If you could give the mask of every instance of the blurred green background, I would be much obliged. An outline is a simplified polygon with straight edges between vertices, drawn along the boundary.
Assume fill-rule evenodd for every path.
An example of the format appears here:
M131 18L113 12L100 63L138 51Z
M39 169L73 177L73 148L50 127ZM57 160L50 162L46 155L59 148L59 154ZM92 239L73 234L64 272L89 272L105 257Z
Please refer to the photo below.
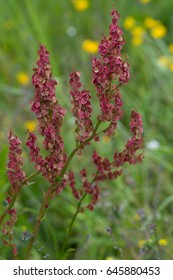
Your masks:
M122 90L125 114L118 127L115 137L111 138L102 137L100 142L94 144L102 155L111 156L117 148L122 148L129 135L129 118L131 109L135 109L142 114L144 125L144 147L145 157L142 164L134 166L125 166L123 175L115 181L101 184L101 200L93 212L86 211L78 216L73 229L69 246L76 249L68 255L71 259L173 259L173 251L173 132L172 128L173 114L173 2L169 0L123 0L119 1L109 0L66 0L62 1L54 0L45 1L39 0L0 0L0 120L0 188L0 211L3 212L5 195L9 186L6 170L8 155L7 135L10 128L25 142L27 128L36 131L36 117L30 110L30 101L33 97L34 93L31 81L33 67L38 57L37 53L40 43L44 44L50 52L53 75L58 80L57 94L58 100L68 111L65 120L62 133L68 155L74 147L74 128L72 115L70 111L69 74L74 69L81 72L83 83L90 89L93 100L94 115L99 114L98 103L91 81L91 75L90 52L97 56L97 48L103 32L108 34L108 27L111 21L110 12L113 4L120 14L120 25L123 30L126 43L123 49L123 55L127 57L131 67L131 78L128 84ZM75 211L77 205L68 186L59 196L54 199L41 226L40 233L32 252L32 259L59 259L59 250L65 237L65 232ZM19 214L15 229L15 239L19 252L19 259L23 256L28 242L26 232L32 230L37 212L42 200L42 195L49 185L39 176L34 179L35 184L23 188L16 204ZM71 167L77 172L81 166L90 166L91 159L89 155L91 147L73 161ZM28 175L35 170L29 159L29 154L24 144L25 169ZM11 258L11 254L3 249L0 242L0 258Z

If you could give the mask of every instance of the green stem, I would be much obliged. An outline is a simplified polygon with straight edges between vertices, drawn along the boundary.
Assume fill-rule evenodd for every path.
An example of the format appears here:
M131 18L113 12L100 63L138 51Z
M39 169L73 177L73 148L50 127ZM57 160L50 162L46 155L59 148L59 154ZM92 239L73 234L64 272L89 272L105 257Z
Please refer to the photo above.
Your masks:
M52 194L53 189L53 185L52 187L51 185L47 192L45 196L42 204L41 205L38 216L37 217L36 221L29 244L28 243L28 247L27 249L25 258L26 260L29 259L32 247L34 243L39 230L40 225L42 222L42 220L46 212L47 207L47 203L48 204Z
M45 214L46 210L46 205L49 205L52 195L59 185L60 185L61 181L61 180L67 169L70 163L74 156L77 152L79 150L94 138L101 122L102 121L98 121L95 127L91 136L82 143L75 148L73 150L69 156L62 170L57 179L60 182L55 187L51 186L50 187L47 192L41 205L36 221L32 234L32 236L29 242L26 254L25 259L29 259L32 247L36 239L39 229L42 219ZM77 213L74 219L75 220ZM73 224L74 223L72 223L71 228Z
M88 193L84 193L84 194L79 202L75 213L69 226L67 230L67 235L70 236L72 228L78 214L81 207L81 205L87 194Z
M36 177L37 174L39 174L39 171L37 171L35 172L29 176L23 181L21 185L18 189L16 193L12 196L12 199L8 206L4 211L2 215L0 217L0 225L1 225L6 216L12 207L13 207L17 197L19 193L22 186L27 185L29 181L35 177Z
M60 259L63 255L67 244L69 240L72 228L77 216L80 211L81 207L81 205L83 201L87 195L86 191L81 198L79 202L75 212L72 219L70 224L67 230L67 235L61 250L60 257ZM98 174L98 172L97 172L94 177L91 183L91 185L93 184Z
M66 238L63 244L60 254L60 260L64 254L65 250L69 240L72 228L78 214L80 210L81 206L81 205L87 194L88 193L84 193L84 194L81 198L79 202L75 212L72 219L70 224L67 230L67 233Z

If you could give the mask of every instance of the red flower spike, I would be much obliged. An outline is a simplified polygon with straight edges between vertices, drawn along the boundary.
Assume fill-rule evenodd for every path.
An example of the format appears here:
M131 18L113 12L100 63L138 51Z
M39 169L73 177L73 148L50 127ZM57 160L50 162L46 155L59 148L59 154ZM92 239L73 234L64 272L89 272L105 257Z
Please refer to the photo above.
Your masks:
M35 164L36 169L41 171L42 175L45 176L48 181L52 183L55 183L57 177L60 173L66 161L67 156L64 150L64 143L62 138L60 134L61 127L63 122L66 111L63 107L59 104L55 94L55 87L58 83L52 78L51 67L49 60L49 53L45 47L41 44L39 51L39 59L37 63L38 67L33 69L34 73L32 78L32 82L35 88L35 95L34 99L31 103L32 112L33 110L37 116L38 122L38 127L39 131L44 138L44 142L43 143L46 150L49 151L49 155L43 160L42 156L39 153L39 148L36 147L35 138L34 134L30 133L27 141L27 145L30 149L31 159Z
M72 72L70 75L70 82L71 88L70 92L71 96L72 110L73 116L75 117L76 131L76 137L77 143L82 143L90 136L93 131L93 125L91 119L91 114L92 110L90 101L91 97L89 91L85 89L81 91L80 89L82 85L80 81L80 73L78 72Z
M130 77L129 70L129 65L127 62L123 62L121 56L121 49L125 42L123 38L122 39L123 31L118 27L118 23L119 15L115 9L111 14L113 18L109 29L110 33L108 38L104 35L102 40L99 46L99 52L102 58L92 58L92 80L95 87L97 91L97 96L99 97L101 113L98 119L104 122L110 122L109 127L104 132L109 136L113 135L117 126L117 121L122 118L123 112L121 108L123 104L121 98L118 87L120 85L127 84ZM116 84L112 85L114 81Z
M75 187L76 184L75 179L74 172L70 170L68 174L68 179L69 185L72 191L74 197L78 200L79 200L81 196L77 189Z
M7 174L10 182L13 188L14 192L19 190L18 189L22 183L25 179L26 178L25 173L22 169L23 164L23 160L21 156L22 152L21 145L22 144L18 137L13 134L11 130L8 137L9 145L9 150L10 148L9 154L9 158L7 166L8 168ZM10 200L9 197L8 200Z
M136 155L137 150L141 149L143 144L143 139L142 135L143 131L143 125L142 121L141 116L140 114L133 110L132 109L131 117L130 128L133 135L127 142L125 146L125 149L121 152L115 152L114 157L114 163L117 167L122 165L123 163L127 162L131 164L135 164L142 161L143 157L143 153L138 154Z

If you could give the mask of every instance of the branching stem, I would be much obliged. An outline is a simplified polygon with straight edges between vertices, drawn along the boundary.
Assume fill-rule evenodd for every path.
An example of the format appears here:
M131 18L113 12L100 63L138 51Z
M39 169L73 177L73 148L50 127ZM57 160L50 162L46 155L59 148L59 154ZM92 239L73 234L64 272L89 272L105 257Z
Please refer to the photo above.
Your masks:
M58 177L59 182L58 185L55 186L51 185L48 190L44 197L44 199L40 207L39 211L34 228L30 239L26 253L25 259L29 259L30 257L31 250L38 234L40 225L45 214L47 207L49 204L52 197L52 195L59 185L60 185L61 181L61 180L67 169L70 163L77 151L84 147L87 143L91 141L94 137L95 136L101 122L102 121L97 121L97 123L95 127L91 136L82 143L75 147L69 156L59 176ZM72 227L72 226L78 213L79 209L77 207L77 210L74 216L70 225L70 232ZM84 197L81 201L82 204Z

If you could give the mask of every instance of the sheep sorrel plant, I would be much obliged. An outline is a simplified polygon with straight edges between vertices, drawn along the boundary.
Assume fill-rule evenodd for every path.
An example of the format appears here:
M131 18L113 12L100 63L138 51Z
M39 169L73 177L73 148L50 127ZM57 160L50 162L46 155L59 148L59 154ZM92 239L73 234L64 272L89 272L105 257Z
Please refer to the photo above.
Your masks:
M92 141L99 141L99 135L102 134L110 137L114 135L117 128L117 122L122 119L123 114L122 107L122 97L120 93L120 87L127 83L130 77L129 70L129 65L127 61L123 61L121 55L121 49L125 42L122 36L122 30L118 27L119 13L114 9L111 13L112 18L112 22L109 28L110 33L108 39L104 34L99 47L100 58L92 57L91 61L92 65L92 82L95 87L100 106L100 112L95 121L92 117L91 95L90 91L82 87L80 79L80 73L73 71L70 75L70 84L71 88L70 93L72 109L71 110L75 120L75 133L76 145L68 156L65 150L63 139L61 135L61 129L66 111L59 103L55 94L55 87L58 83L52 78L51 67L49 60L49 53L45 46L41 45L39 51L39 58L37 62L37 67L33 68L34 73L32 78L32 82L35 89L35 95L31 103L31 109L35 113L38 120L38 130L44 139L43 145L46 152L46 156L41 155L40 149L37 145L37 137L33 132L27 131L27 136L26 145L29 149L30 153L30 158L35 167L35 172L27 177L23 169L23 164L21 142L15 134L10 130L8 138L9 144L8 177L11 184L11 188L6 194L6 206L0 218L2 238L1 246L7 254L17 259L20 248L17 248L14 239L14 226L16 222L18 214L15 205L16 200L19 196L22 188L25 184L28 188L32 179L36 176L40 174L50 183L47 191L43 193L41 205L38 211L32 233L29 234L25 255L22 259L27 259L31 258L32 250L38 235L40 226L47 210L51 205L51 200L58 196L66 188L70 188L74 197L78 202L76 210L66 233L64 233L64 243L59 253L59 258L63 258L67 251L71 230L77 215L87 209L93 211L99 199L101 190L100 183L109 180L113 180L122 174L124 163L135 164L142 161L143 157L143 153L136 153L142 146L143 139L142 134L143 130L142 125L141 115L134 110L131 111L130 128L132 135L121 151L115 150L113 157L109 159L98 154L97 150L93 147L91 158L93 165L93 172L92 176L88 176L86 167L81 168L76 175L73 169L73 158L80 153L90 145ZM76 179L77 174L80 178L80 186Z

